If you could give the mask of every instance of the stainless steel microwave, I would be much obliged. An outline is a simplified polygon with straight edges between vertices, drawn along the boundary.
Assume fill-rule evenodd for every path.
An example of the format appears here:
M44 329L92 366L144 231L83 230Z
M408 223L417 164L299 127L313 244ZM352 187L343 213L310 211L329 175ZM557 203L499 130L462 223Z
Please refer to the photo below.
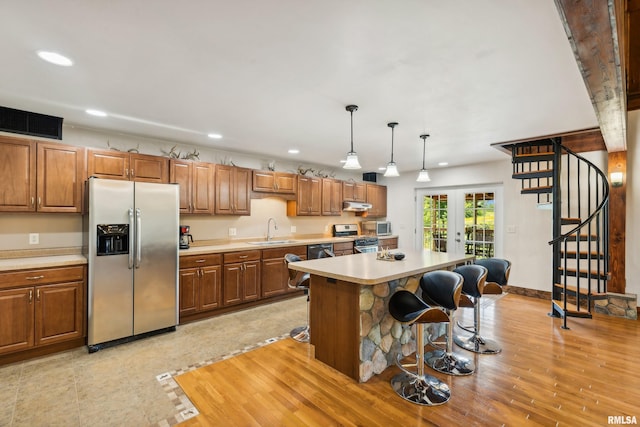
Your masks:
M391 227L391 223L387 221L362 221L362 228L363 234L372 235L383 236L392 235Z

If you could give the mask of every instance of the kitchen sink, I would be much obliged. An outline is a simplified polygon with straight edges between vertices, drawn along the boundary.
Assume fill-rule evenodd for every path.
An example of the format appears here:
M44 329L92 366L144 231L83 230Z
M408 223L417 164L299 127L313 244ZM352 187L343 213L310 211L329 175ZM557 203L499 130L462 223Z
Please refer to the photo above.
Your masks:
M265 245L263 246L272 245L292 243L296 242L294 241L296 240L272 240L266 241L268 240L265 240L261 241L253 241L247 242L247 243L255 245Z

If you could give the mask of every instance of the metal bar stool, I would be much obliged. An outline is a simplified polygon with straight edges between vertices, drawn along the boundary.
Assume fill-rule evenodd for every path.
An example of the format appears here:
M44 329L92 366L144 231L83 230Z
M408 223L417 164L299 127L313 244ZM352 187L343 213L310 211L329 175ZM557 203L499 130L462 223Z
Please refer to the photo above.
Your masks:
M511 266L511 262L505 259L495 258L489 258L485 259L479 259L475 261L475 264L483 266L488 270L484 292L484 294L501 294L503 291L502 287L508 284Z
M454 342L459 346L470 351L482 354L496 354L500 352L501 348L499 344L493 340L484 338L480 334L480 322L481 298L484 291L488 270L484 266L478 265L465 265L452 270L462 275L464 279L461 298L460 299L459 307L473 307L474 311L474 321L473 325L463 325L457 321L459 327L466 331L471 332L472 336L466 336L458 334L454 336Z
M432 308L414 294L406 290L400 290L391 296L389 303L389 312L395 320L408 325L416 324L415 332L417 345L415 359L415 363L402 364L399 359L403 357L399 354L396 363L403 372L396 375L391 379L391 384L396 393L404 399L417 404L432 406L443 404L450 399L450 389L445 383L430 375L425 374L424 355L424 323L430 323L449 322L449 317L444 311L438 308ZM407 368L416 368L415 372L407 369Z
M450 271L432 271L424 274L420 282L423 298L427 304L442 307L450 319L447 326L445 349L440 348L429 336L429 343L436 348L425 355L426 363L435 370L446 374L459 376L472 374L475 370L475 365L471 360L453 352L453 321L459 302L464 279L460 274Z
M288 269L289 276L288 281L288 286L293 289L303 290L307 296L307 325L297 327L291 330L290 337L299 342L309 342L310 335L309 324L309 294L310 274L290 269ZM303 260L297 255L293 254L285 254L284 260L287 265L292 262L297 262Z

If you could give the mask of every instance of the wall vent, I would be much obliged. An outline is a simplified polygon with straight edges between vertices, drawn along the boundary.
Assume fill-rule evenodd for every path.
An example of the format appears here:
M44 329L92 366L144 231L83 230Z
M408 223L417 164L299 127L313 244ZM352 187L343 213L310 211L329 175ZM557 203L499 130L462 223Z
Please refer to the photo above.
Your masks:
M363 173L363 181L372 182L377 182L377 173L373 172L366 172L368 173Z
M3 131L40 137L50 138L62 140L62 126L63 118L14 109L6 107L0 106L0 130Z

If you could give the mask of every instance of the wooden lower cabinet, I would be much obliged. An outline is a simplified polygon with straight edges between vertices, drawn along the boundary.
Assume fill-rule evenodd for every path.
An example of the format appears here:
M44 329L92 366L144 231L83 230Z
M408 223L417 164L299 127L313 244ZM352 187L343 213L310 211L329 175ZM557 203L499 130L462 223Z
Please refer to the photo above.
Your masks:
M290 247L268 249L262 250L261 288L261 296L265 298L297 291L288 287L288 269L284 257L286 254L291 253L299 256L306 260L307 246L296 246Z
M334 243L334 249L333 251L336 256L350 255L353 254L353 249L354 245L352 241L348 242L340 242Z
M0 274L0 346L0 354L17 352L78 339L85 337L86 275L84 266L18 271Z
M398 237L379 237L379 247L380 247L384 249L397 249L398 247Z
M261 250L252 250L254 251L232 252L223 254L224 261L223 268L223 286L222 297L224 306L228 306L250 301L258 300L260 296L261 262Z
M222 302L221 294L222 288L222 254L210 254L212 255L194 256L180 257L179 285L179 314L181 318L187 316L206 311L215 309L220 307Z

